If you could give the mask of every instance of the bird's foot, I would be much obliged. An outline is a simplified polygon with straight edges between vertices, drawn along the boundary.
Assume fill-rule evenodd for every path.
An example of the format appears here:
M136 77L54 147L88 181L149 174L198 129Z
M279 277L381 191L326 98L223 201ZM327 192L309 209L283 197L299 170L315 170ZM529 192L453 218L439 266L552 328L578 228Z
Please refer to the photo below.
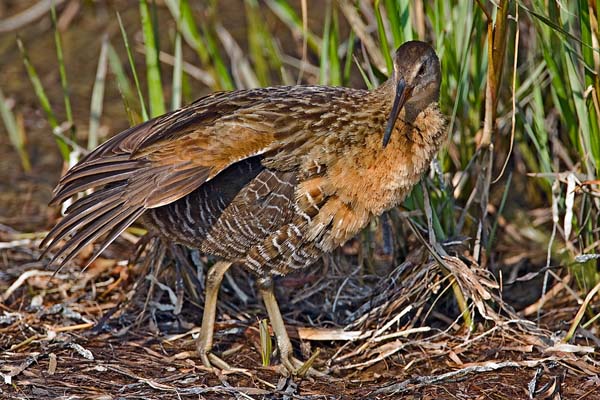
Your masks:
M316 377L321 378L328 377L327 373L319 371L311 366L319 354L318 350L305 362L299 360L292 356L282 356L281 361L283 368L282 369L282 373L287 376L296 376L305 377L303 376Z
M241 368L232 368L229 364L219 357L209 351L204 351L201 349L199 349L200 357L204 366L210 370L217 375L226 375L238 373L251 376L248 370Z

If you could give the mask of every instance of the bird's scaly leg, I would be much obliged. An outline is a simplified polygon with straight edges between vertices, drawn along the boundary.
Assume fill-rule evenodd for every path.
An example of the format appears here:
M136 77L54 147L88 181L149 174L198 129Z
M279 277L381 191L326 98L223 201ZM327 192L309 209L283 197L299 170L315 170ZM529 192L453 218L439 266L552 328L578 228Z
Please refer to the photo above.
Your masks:
M265 304L277 343L279 350L279 356L283 365L290 375L296 375L300 370L304 369L304 373L310 376L321 377L325 377L328 375L311 367L312 361L310 360L306 364L292 356L294 353L290 339L285 328L277 300L273 291L273 280L269 277L263 277L258 280L258 288Z
M273 289L272 278L264 278L259 280L259 290L265 304L269 318L271 324L276 337L277 345L279 350L281 362L291 375L297 370L292 361L293 350L291 342L287 333Z
M202 324L199 337L197 343L197 349L200 355L203 364L208 368L212 368L213 364L217 367L221 369L227 370L231 369L229 365L215 355L210 353L212 348L214 327L218 294L224 274L228 270L232 263L231 262L219 261L211 267L207 274L205 296L204 310L202 320Z
M280 356L281 362L289 374L295 375L302 367L306 368L303 362L293 357L293 348L285 327L283 320L273 289L273 280L269 277L264 277L258 280L258 285L261 296L265 304L271 325L275 334ZM318 371L311 367L304 373L313 376L326 376L325 374Z

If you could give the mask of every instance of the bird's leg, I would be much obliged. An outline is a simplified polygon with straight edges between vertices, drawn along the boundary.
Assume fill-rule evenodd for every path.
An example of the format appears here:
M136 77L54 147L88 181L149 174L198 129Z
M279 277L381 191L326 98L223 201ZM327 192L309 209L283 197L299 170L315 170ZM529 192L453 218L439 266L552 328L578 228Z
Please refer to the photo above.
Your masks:
M265 277L258 280L259 290L265 304L271 325L275 334L282 364L292 375L296 370L296 368L292 362L293 348L285 327L283 320L273 289L273 282L271 277Z
M231 267L231 262L219 261L211 267L207 274L205 296L204 310L202 320L202 324L199 337L197 343L197 349L204 365L209 368L212 368L213 364L219 368L224 369L230 369L229 365L214 355L210 353L212 348L214 327L218 294L224 274Z
M299 370L306 368L303 362L293 357L293 348L285 327L283 320L273 289L273 282L271 277L263 277L258 280L258 287L266 307L272 328L275 334L281 362L288 372L293 375L297 374ZM313 376L324 376L326 375L310 367L304 373Z

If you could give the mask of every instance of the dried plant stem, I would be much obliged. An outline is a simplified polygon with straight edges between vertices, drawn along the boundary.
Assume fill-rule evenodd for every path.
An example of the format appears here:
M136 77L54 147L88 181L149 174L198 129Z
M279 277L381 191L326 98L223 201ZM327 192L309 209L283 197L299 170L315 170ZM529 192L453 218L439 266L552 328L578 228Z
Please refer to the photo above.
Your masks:
M596 294L600 289L600 282L594 286L587 295L585 299L579 309L573 321L567 334L563 340L563 344L569 342L573 337L576 331L579 326L582 319L588 306Z
M431 207L429 195L426 186L422 180L421 185L424 198L424 202L425 212L427 219L429 234L429 242L428 244L415 227L410 222L410 225L414 232L428 249L433 257L439 262L445 275L451 274L450 270L446 265L442 257L447 255L445 251L437 242L433 228L432 217L433 213ZM466 299L458 283L453 276L450 283L460 311L463 317L466 326L471 330L473 326L473 320L470 313Z

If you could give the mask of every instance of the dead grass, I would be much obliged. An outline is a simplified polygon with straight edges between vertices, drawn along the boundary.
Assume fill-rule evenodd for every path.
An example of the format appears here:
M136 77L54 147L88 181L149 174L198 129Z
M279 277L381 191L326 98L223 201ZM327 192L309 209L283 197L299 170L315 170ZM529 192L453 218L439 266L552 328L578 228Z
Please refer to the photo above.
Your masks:
M279 295L290 334L297 346L298 355L306 359L319 348L316 368L329 374L330 378L280 378L276 356L271 367L261 367L258 322L265 314L253 290L252 279L241 270L234 270L223 285L215 341L229 363L243 370L239 373L217 376L204 369L194 350L194 336L198 333L202 301L203 259L178 248L168 249L151 240L136 264L102 257L83 273L73 264L53 275L37 260L37 238L24 238L15 232L2 232L3 263L0 285L2 315L0 319L0 372L5 383L0 390L8 398L270 398L308 399L393 398L563 398L597 398L598 376L597 337L581 328L574 344L563 343L566 316L573 316L579 306L563 286L546 303L539 326L504 302L494 276L477 266L460 247L444 246L443 270L424 247L417 245L406 261L384 276L366 275L352 263L353 246L347 246L304 275L287 277L279 282ZM454 278L473 305L469 311L475 317L470 330L464 325L449 290ZM131 244L122 240L106 255L120 259ZM144 262L162 258L163 263Z

